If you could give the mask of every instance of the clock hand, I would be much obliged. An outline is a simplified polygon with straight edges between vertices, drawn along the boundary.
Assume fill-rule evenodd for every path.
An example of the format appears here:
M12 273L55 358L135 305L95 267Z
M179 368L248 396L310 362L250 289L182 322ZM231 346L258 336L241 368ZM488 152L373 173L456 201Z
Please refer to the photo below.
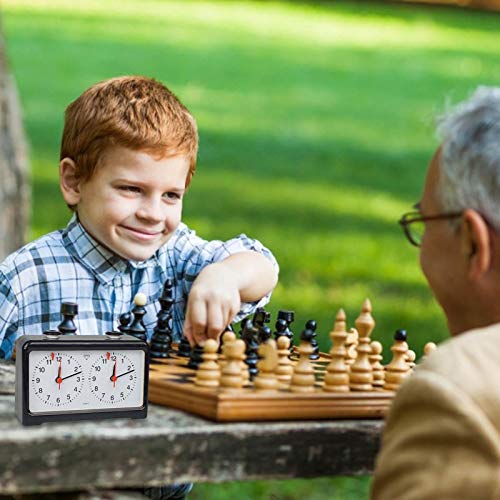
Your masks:
M116 383L116 378L117 380L116 373L116 359L113 368L112 377L111 375L110 379L113 383L113 387L115 387Z
M135 371L135 369L131 370L130 370L124 373L117 376L116 375L116 379L126 375Z
M78 375L82 373L82 371L79 372L75 373L74 373L63 378L60 380L62 381L72 377Z
M58 385L58 389L60 390L61 383L63 379L61 377L62 365L61 367L62 361L62 359L59 363L58 372L56 380L55 380Z

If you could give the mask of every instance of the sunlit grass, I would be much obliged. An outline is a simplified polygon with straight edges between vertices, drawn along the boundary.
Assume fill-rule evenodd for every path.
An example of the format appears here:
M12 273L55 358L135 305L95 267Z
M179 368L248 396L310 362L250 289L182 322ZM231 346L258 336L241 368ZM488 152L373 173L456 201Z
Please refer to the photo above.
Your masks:
M447 101L459 101L480 84L500 84L500 15L432 7L354 2L237 2L98 0L75 1L65 0L3 0L4 24L9 58L19 87L31 149L34 190L32 238L65 225L69 216L57 186L58 152L64 108L91 83L119 74L146 74L165 82L191 110L199 122L200 150L198 170L185 200L185 220L204 238L227 238L243 232L264 242L275 254L281 265L280 281L269 308L273 314L280 308L296 310L295 332L299 334L306 320L316 318L323 349L329 348L328 335L337 309L344 307L351 325L365 296L372 298L377 325L374 334L388 347L393 330L404 327L410 332L410 345L420 354L424 342L446 338L446 323L418 269L418 252L407 243L395 221L419 199L426 166L438 141L434 137L433 119ZM337 479L287 483L251 483L198 487L199 498L312 498L307 489L315 490L315 498L358 498L366 496L367 482Z

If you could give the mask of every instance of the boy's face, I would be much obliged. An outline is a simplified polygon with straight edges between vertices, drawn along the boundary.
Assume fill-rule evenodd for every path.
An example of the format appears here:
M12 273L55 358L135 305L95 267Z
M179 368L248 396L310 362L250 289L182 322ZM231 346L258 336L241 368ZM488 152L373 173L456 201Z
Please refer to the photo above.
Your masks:
M171 236L181 221L182 203L189 166L188 157L180 156L158 159L144 152L140 152L121 147L116 147L106 152L104 159L91 178L85 182L71 179L71 159L62 160L60 168L61 186L65 200L70 205L76 205L79 219L86 230L98 241L123 258L140 261L150 258Z

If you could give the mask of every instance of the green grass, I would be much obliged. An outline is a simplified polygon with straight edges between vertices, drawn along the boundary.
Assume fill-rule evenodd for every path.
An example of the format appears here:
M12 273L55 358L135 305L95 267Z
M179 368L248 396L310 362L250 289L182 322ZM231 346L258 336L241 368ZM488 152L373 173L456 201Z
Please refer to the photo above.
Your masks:
M64 107L95 81L122 74L144 74L163 80L198 118L201 140L198 170L185 202L185 221L206 238L225 238L244 232L259 239L273 250L281 265L281 276L269 310L295 309L298 331L309 318L316 318L324 350L337 308L344 307L352 323L365 296L371 297L377 326L374 335L388 347L393 330L404 327L409 331L411 345L419 355L424 342L446 338L446 325L418 268L418 254L405 240L395 220L418 200L427 163L437 143L433 131L433 117L449 102L461 100L479 84L500 84L500 15L432 7L351 2L216 2L103 0L35 2L4 0L4 23L9 57L19 88L31 150L33 194L32 238L65 225L69 215L60 196L57 181L58 151ZM192 498L365 498L369 480L331 479L197 486Z

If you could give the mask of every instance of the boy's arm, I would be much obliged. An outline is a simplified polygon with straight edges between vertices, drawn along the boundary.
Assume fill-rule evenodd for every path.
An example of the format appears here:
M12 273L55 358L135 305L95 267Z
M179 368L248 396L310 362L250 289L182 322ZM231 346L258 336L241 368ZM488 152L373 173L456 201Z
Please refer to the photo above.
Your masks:
M11 358L16 338L16 334L18 327L18 306L17 299L5 275L0 270L0 358Z
M277 269L269 259L255 251L246 251L231 255L222 261L211 264L203 268L194 282L189 295L184 326L184 335L193 344L203 344L207 338L217 338L238 313L242 302L251 302L259 300L272 290L276 285L278 276Z

